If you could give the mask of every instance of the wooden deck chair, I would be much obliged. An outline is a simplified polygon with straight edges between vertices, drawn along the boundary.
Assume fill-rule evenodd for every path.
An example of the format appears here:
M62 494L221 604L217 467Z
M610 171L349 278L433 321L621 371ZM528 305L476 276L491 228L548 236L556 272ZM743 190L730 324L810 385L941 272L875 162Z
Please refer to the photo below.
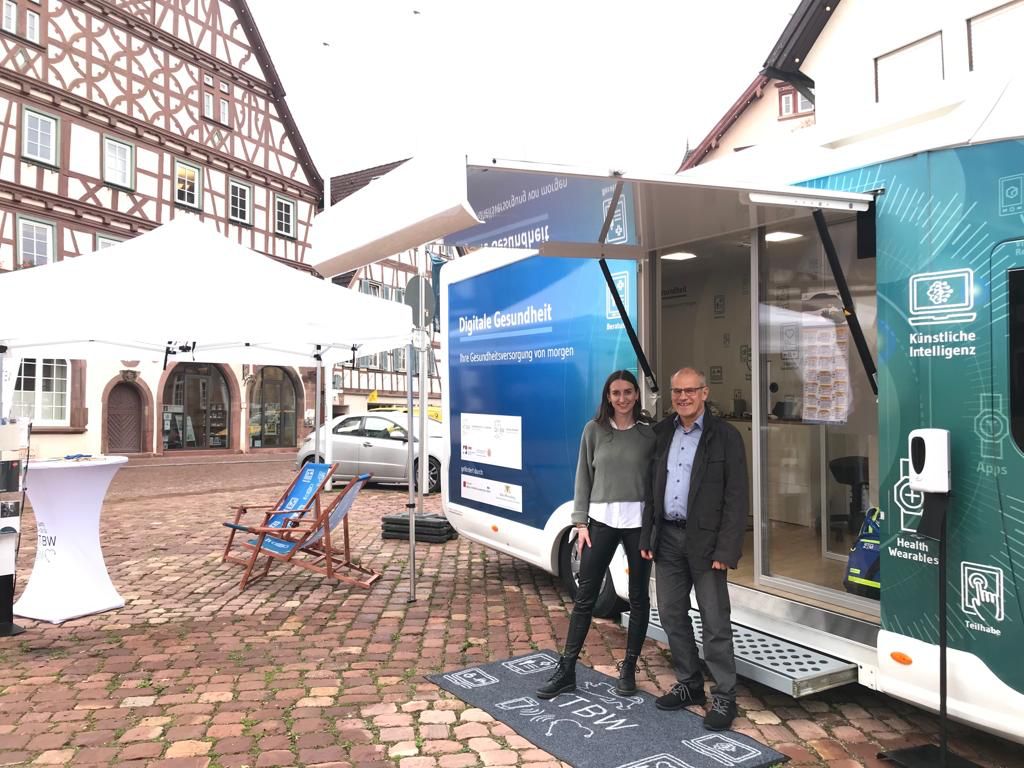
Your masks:
M221 562L232 562L246 567L250 561L249 551L244 555L232 554L231 550L235 543L235 536L238 531L248 527L242 523L242 518L250 511L263 511L263 519L257 524L261 527L280 528L291 525L311 511L316 516L320 511L320 497L326 483L337 469L337 464L328 464L310 462L303 465L291 483L274 504L266 505L257 505L247 504L236 507L233 521L223 523L230 531Z
M351 561L347 515L359 492L370 478L371 474L363 474L352 479L333 500L314 517L308 516L283 528L266 526L249 527L238 525L237 529L256 535L243 545L252 552L240 584L242 591L249 584L267 575L272 564L275 560L367 589L382 575ZM342 528L342 538L340 549L331 539L340 523ZM265 556L265 563L261 571L253 575L257 561ZM351 576L343 571L354 571L364 577Z

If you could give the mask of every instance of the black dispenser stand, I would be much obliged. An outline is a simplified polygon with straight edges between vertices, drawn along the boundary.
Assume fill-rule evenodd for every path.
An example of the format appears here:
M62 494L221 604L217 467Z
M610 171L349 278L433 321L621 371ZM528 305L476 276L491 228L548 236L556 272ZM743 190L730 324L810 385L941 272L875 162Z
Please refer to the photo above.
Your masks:
M939 715L940 745L928 744L878 753L878 757L905 768L980 768L977 764L948 750L947 685L947 654L948 638L947 615L947 508L949 498L948 494L925 493L923 515L917 531L919 535L939 540L938 585L939 661Z

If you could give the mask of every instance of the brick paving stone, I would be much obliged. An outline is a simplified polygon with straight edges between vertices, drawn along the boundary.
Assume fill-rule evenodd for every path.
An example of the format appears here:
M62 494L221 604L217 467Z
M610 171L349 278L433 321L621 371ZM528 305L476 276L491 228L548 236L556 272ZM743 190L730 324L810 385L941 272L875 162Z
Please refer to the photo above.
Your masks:
M476 754L461 754L446 755L439 757L437 763L440 768L469 768L478 764Z
M160 756L163 750L163 744L152 742L145 743L136 743L125 746L119 753L118 758L123 761L128 760L156 758Z
M88 748L75 751L74 756L69 764L74 768L78 768L78 766L97 766L120 765L121 761L118 756L120 751L116 748L111 747L109 748Z
M829 737L824 729L814 722L807 720L802 720L792 719L786 721L786 725L794 732L801 741L807 742L817 739L823 739Z
M370 591L328 584L318 575L275 566L269 577L238 593L238 567L220 562L224 518L235 503L272 501L295 473L289 454L271 454L182 463L180 457L132 460L115 477L102 512L102 542L108 571L127 603L123 609L54 626L29 621L20 645L5 650L0 679L0 765L30 766L74 752L64 766L115 765L130 768L228 768L301 765L328 768L475 768L488 763L551 768L562 764L505 725L425 680L426 675L557 646L564 638L571 606L550 575L461 539L417 547L420 600L407 603L407 542L380 539L380 517L404 506L404 489L371 487L362 493L350 517L350 540L357 557L384 575ZM739 681L737 729L791 756L793 765L880 768L877 751L937 740L937 717L864 688L850 686L797 700L746 680ZM981 766L1023 767L1022 747L966 727L951 724L951 745ZM621 656L623 630L615 621L595 620L582 658L585 663L610 671ZM637 681L644 690L661 693L675 681L665 647L648 640ZM31 509L24 517L18 588L27 581L36 543ZM136 525L140 516L163 520L165 534L155 548L150 532ZM419 754L389 756L389 750L402 751L418 744ZM437 495L427 497L428 511L439 511Z
M68 749L66 750L48 750L44 751L32 761L34 765L64 765L71 761L75 754L75 750Z
M497 750L481 752L480 756L485 766L491 766L514 765L518 762L518 755L515 751L509 750Z
M208 753L212 744L208 742L193 740L185 740L171 743L166 750L165 757L169 758L186 757L197 757Z

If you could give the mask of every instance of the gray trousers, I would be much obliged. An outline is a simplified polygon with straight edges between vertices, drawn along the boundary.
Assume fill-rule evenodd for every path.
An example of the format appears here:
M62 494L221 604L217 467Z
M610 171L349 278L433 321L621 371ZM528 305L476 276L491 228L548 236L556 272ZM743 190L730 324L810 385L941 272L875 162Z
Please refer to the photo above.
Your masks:
M693 566L687 558L685 550L686 529L664 524L660 529L655 556L657 602L661 623L667 634L677 681L692 686L704 686L692 623L689 616L691 589L695 590L703 627L703 646L706 663L713 679L712 693L735 701L736 673L726 570L714 570L709 566Z

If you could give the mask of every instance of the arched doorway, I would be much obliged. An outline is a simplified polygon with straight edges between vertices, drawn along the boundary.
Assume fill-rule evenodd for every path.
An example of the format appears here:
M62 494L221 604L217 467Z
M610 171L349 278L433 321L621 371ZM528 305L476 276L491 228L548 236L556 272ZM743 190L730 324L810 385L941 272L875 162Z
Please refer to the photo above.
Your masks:
M220 448L227 448L230 444L229 424L230 398L228 387L223 375L216 366L199 364L177 365L167 380L163 391L162 440L164 450Z
M250 400L249 423L249 444L251 448L292 447L296 446L296 394L294 382L281 367L268 366L261 369L256 375Z
M115 454L138 453L142 451L143 411L142 400L135 385L120 382L110 391L107 401L107 452Z

